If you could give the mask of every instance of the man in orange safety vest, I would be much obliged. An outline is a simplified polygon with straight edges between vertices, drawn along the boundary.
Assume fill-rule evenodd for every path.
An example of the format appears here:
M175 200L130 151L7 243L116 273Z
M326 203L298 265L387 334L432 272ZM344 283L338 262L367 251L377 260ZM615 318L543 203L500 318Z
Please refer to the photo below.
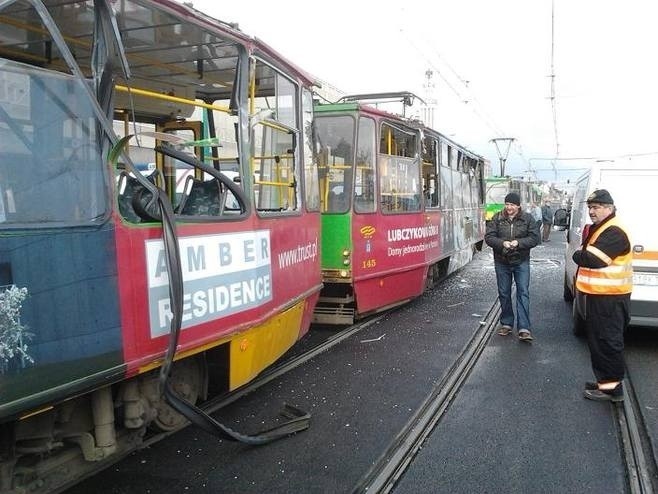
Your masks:
M588 212L593 224L583 232L582 248L573 254L573 260L578 266L576 277L576 289L585 295L585 325L591 357L592 368L597 381L585 383L584 397L591 400L619 402L624 400L622 384L625 371L625 365L623 356L624 340L624 333L630 319L629 315L630 297L632 289L632 253L628 235L618 221L614 202L609 192L604 189L595 190L587 199Z

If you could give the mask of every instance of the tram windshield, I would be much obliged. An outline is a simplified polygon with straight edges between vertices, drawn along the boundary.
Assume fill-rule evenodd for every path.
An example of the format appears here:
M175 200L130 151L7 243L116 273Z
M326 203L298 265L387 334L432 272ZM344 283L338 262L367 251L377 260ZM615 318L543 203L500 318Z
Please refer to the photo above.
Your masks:
M0 83L0 144L0 154L3 158L0 170L0 228L20 226L35 227L97 223L103 219L108 210L102 155L97 136L96 121L82 82L75 77L3 59Z
M355 120L349 116L333 116L331 117L317 117L316 122L316 127L319 150L318 154L322 211L328 213L344 213L350 209L354 155L354 142Z

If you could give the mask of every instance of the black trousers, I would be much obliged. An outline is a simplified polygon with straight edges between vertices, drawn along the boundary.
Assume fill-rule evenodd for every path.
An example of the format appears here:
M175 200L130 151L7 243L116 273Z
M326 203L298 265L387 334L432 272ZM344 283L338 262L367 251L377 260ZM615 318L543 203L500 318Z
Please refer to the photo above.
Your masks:
M625 364L623 356L624 342L624 333L629 322L630 294L620 295L588 295L586 297L586 328L593 372L599 382L612 381L619 381L623 379L625 374Z

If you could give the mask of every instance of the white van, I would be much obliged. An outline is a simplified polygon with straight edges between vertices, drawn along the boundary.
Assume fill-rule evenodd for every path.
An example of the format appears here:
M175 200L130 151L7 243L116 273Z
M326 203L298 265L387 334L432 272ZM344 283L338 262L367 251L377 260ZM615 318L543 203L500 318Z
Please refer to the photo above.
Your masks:
M564 300L573 302L574 333L583 334L583 294L576 293L575 280L577 266L571 258L574 251L581 248L583 227L591 222L585 200L595 189L607 189L613 198L619 219L629 235L633 256L633 289L631 297L631 325L658 327L658 227L652 218L658 196L658 157L653 156L594 163L590 170L577 180L573 198L567 237L567 244L565 256L564 289Z

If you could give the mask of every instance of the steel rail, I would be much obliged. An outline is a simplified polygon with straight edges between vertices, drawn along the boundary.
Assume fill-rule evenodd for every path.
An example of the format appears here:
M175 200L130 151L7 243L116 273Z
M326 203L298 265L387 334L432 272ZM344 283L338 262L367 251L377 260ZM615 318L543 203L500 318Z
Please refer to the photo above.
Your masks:
M362 322L346 328L321 343L298 355L273 366L262 373L249 383L231 392L223 393L201 404L200 408L207 413L215 412L263 386L273 380L296 368L355 334L369 327L389 314L388 311L367 319ZM179 426L167 431L153 432L143 438L139 444L127 446L105 460L97 462L86 462L80 461L77 466L82 472L74 479L64 481L55 485L51 485L47 490L48 494L54 494L62 492L86 479L91 477L117 463L136 451L147 448L190 426L190 422L186 421ZM45 490L38 488L30 492L46 494ZM71 455L72 459L78 455Z
M622 447L622 453L627 473L630 494L653 494L652 474L644 452L644 444L642 437L647 435L639 410L639 404L630 378L627 374L624 386L624 401L614 406Z
M406 470L426 439L432 432L475 365L487 344L499 317L500 307L497 301L490 309L484 320L464 347L455 362L434 387L421 406L398 434L387 449L352 490L353 493L389 493Z
M221 394L206 401L199 407L207 413L213 413L223 408L263 386L273 380L296 368L355 334L367 328L385 317L389 313L385 312L344 329L321 343L302 353L290 359L286 360L267 369L250 382L230 392ZM168 431L160 432L144 439L143 443L139 445L138 449L148 447L177 432L189 426L189 421L179 427Z
M267 369L253 380L241 387L225 395L222 395L214 399L208 401L201 407L208 412L213 412L222 408L292 370L331 348L346 339L370 326L385 317L389 313L383 313L349 327L332 336L318 345L303 353L288 360L286 360Z

